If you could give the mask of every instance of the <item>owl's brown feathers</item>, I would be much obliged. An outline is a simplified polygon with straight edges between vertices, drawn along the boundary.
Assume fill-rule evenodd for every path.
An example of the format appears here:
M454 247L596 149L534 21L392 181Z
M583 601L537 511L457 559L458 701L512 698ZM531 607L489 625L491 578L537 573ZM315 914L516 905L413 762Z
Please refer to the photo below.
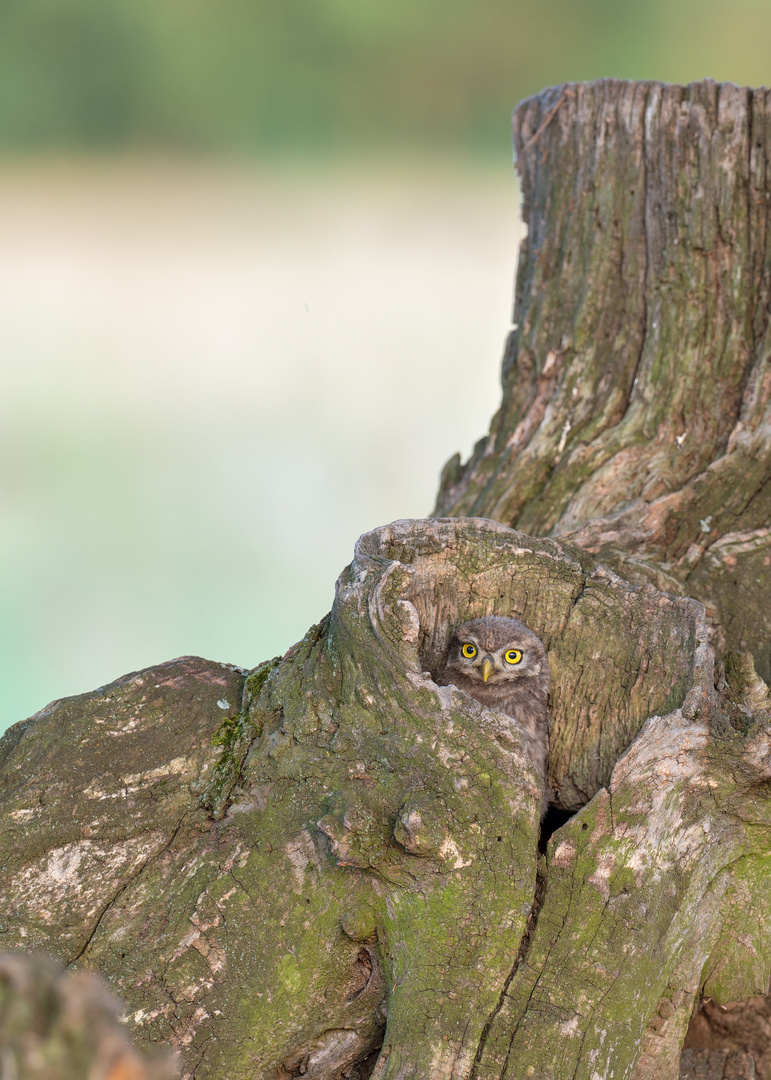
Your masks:
M466 622L456 629L451 639L445 664L435 680L440 685L453 684L486 706L503 712L515 721L522 738L524 749L545 783L548 748L548 711L549 667L543 642L524 624L515 618L487 616Z

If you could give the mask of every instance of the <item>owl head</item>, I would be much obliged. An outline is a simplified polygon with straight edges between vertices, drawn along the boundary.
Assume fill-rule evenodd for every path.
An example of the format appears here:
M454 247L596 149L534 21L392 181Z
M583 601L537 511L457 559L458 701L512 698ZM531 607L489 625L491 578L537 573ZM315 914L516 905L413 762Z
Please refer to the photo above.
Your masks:
M514 618L488 616L469 621L458 627L453 634L448 651L446 671L453 671L469 680L490 685L524 677L537 677L543 672L548 674L548 667L544 646L538 637L520 621Z

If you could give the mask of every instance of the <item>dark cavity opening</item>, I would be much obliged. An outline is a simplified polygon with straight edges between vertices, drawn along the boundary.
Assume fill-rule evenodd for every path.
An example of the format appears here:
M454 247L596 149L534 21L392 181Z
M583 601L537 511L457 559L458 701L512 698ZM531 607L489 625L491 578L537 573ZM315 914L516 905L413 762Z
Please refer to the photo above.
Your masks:
M541 854L545 854L548 842L554 832L564 825L578 811L568 810L561 807L551 804L548 808L541 824L538 849Z
M382 1048L382 1040L381 1043L376 1047L361 1061L357 1063L347 1075L347 1080L369 1080L373 1072Z

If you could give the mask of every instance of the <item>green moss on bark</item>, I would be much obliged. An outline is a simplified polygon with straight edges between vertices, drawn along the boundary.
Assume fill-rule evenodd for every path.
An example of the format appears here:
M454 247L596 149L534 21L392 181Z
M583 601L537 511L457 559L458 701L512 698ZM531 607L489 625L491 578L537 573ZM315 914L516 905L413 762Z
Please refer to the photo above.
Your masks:
M18 857L5 851L10 941L25 928L69 960L104 972L127 1001L129 1021L140 1040L170 1042L181 1050L190 1078L342 1074L384 1041L379 1076L487 1074L532 1060L526 1031L550 1044L567 1017L562 972L578 942L577 978L593 979L592 1010L611 1000L624 927L632 926L646 888L670 898L658 910L659 938L680 918L689 876L679 870L671 884L636 876L633 841L618 834L603 786L651 710L701 700L711 686L699 605L626 585L605 570L587 575L576 558L551 540L534 540L485 520L399 522L361 538L353 564L340 577L333 612L288 653L248 674L195 660L148 671L68 706L69 727L41 717L8 750L4 780L9 818L37 797L39 777L76 810L64 834L43 834ZM552 776L556 799L595 798L553 843L543 909L536 883L541 790L510 719L433 680L456 623L490 612L523 617L547 642L554 688ZM632 991L617 1001L617 1062L629 1060L639 1026L623 1018ZM564 1060L584 1061L598 1032L581 1013L582 1042L559 1036ZM648 970L642 1012L652 1006L671 966L668 956ZM93 855L112 865L98 898L83 877ZM646 813L634 804L618 817L632 831L641 829ZM109 730L110 779L99 771L99 745ZM576 864L564 862L565 836L576 838ZM44 891L55 867L65 866L67 881ZM135 784L126 773L135 756L144 768ZM109 848L100 832L122 822ZM35 761L29 782L15 765ZM534 1016L533 1001L550 1003Z

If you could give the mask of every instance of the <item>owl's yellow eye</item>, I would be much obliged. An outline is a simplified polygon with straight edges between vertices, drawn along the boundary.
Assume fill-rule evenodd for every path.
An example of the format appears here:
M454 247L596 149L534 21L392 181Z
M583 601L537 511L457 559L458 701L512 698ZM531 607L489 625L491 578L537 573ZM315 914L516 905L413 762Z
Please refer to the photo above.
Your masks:
M509 649L504 654L504 660L509 664L515 665L520 663L522 659L522 651L515 649Z
M467 659L473 659L477 654L477 647L470 643L466 643L462 645L461 652L462 656Z

